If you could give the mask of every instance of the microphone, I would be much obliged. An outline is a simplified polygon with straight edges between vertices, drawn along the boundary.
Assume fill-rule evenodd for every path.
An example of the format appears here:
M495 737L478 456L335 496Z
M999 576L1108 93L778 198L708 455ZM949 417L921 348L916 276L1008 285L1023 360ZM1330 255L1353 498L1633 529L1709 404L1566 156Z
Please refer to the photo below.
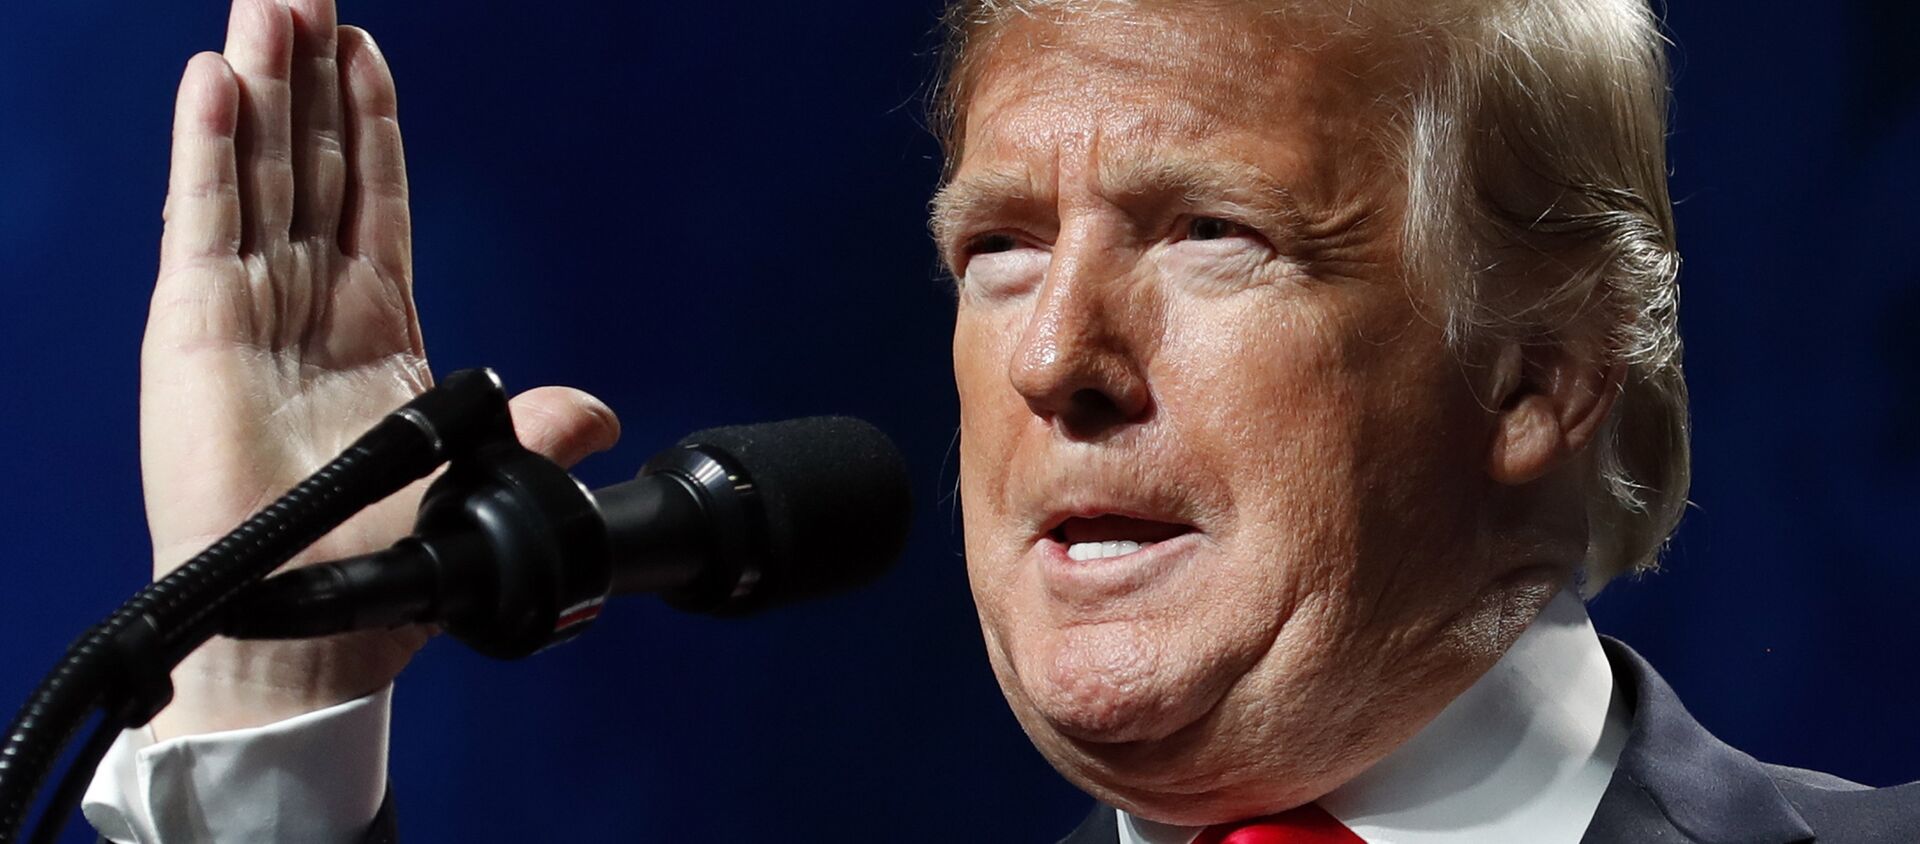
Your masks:
M561 468L513 442L481 449L476 459L456 462L425 494L414 534L381 552L293 570L253 585L227 618L222 632L238 638L303 638L414 623L434 623L482 653L504 659L522 657L578 635L594 619L609 594L656 592L677 609L733 617L862 585L882 575L903 550L912 513L906 462L892 442L870 423L847 417L818 417L699 431L651 458L634 480L589 492Z
M871 424L849 417L815 417L779 422L709 429L692 434L651 459L635 480L592 493L605 516L616 562L612 580L614 593L660 592L682 610L732 615L844 590L873 580L886 570L903 549L911 519L911 499L905 461L893 443ZM704 518L692 510L704 506Z

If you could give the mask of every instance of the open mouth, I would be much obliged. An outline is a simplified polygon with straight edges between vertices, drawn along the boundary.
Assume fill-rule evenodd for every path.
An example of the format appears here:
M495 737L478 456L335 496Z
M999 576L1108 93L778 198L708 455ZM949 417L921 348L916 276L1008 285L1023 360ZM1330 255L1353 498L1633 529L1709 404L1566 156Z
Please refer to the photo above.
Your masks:
M1157 543L1193 532L1195 528L1189 525L1111 514L1087 517L1073 517L1065 519L1047 534L1050 538L1066 547L1067 557L1076 561L1098 560L1128 555Z

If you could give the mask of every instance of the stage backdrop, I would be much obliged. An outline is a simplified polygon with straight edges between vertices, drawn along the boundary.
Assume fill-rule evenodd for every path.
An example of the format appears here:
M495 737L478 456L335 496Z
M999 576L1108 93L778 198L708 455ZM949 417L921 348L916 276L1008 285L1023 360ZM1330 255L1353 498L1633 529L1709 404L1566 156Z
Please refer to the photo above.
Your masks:
M496 664L441 640L420 655L397 688L392 774L408 841L1053 841L1087 806L1027 744L989 675L963 573L953 492L955 409L947 357L952 304L924 230L923 207L937 177L937 151L920 118L937 10L931 0L780 4L347 2L342 17L376 33L398 77L414 197L419 300L435 370L492 365L516 388L569 382L600 394L625 418L625 443L580 469L594 486L625 478L651 453L696 426L827 412L862 414L894 433L912 459L919 510L911 550L895 575L860 593L737 623L681 616L649 598L620 600L584 640L518 664ZM1611 588L1594 606L1599 626L1646 653L1710 729L1760 757L1883 784L1920 778L1920 719L1913 718L1920 576L1909 532L1920 517L1920 222L1920 67L1910 57L1920 13L1903 0L1804 3L1694 0L1671 9L1678 73L1672 164L1686 266L1684 319L1695 419L1695 502L1664 572ZM69 638L136 588L148 572L136 453L136 360L160 228L173 86L189 55L222 44L223 3L28 0L9 4L0 35L0 509L6 587L0 590L0 700L9 712Z

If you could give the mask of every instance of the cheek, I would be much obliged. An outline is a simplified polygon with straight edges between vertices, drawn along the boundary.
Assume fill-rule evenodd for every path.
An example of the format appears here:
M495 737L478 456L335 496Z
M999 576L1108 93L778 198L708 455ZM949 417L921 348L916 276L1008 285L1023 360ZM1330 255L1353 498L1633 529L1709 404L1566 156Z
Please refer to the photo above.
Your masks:
M1378 415L1380 382L1395 377L1383 363L1381 344L1361 338L1353 297L1323 288L1242 297L1182 310L1161 354L1160 396L1181 440L1199 452L1193 458L1217 475L1233 503L1228 539L1242 563L1232 574L1238 588L1284 606L1302 599L1304 592L1346 579L1340 569L1354 566L1362 535L1376 508L1371 497L1370 455L1384 446L1367 420Z
M952 347L955 384L960 403L963 434L989 416L989 404L995 403L997 394L1011 390L1006 373L1008 362L1006 333L1001 324L1005 322L994 310L962 303L956 318Z
M1159 350L1157 392L1172 422L1183 428L1183 441L1206 444L1232 481L1245 480L1245 473L1276 468L1264 465L1278 455L1340 438L1355 407L1356 382L1362 378L1340 336L1344 327L1307 296L1273 296L1253 300L1230 300L1174 309L1173 327Z
M1165 400L1185 405L1184 412L1170 414L1195 434L1186 441L1205 442L1236 502L1235 546L1288 562L1285 567L1253 567L1240 586L1292 603L1329 588L1337 602L1387 600L1410 581L1405 572L1409 548L1428 554L1469 544L1478 492L1485 419L1438 329L1412 315L1403 304L1366 289L1345 294L1321 289L1290 299L1279 297L1238 313L1193 312L1177 346L1162 351L1187 369L1185 377L1166 379Z
M959 445L961 500L970 561L982 557L980 543L999 519L1004 500L1004 491L1023 406L1007 375L1012 344L1011 321L1001 310L962 303L956 321L953 342L955 382L961 410Z

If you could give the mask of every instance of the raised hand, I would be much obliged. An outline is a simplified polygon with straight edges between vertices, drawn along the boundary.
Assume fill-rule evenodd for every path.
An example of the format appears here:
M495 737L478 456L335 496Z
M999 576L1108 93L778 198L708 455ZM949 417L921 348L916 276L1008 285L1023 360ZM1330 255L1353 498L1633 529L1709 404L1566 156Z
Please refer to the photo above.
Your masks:
M391 73L369 34L337 24L332 0L234 0L224 52L194 56L179 91L161 260L142 355L141 456L157 577L192 556L337 453L385 413L427 387L431 381L413 298L407 184ZM175 672L176 702L154 722L162 737L263 724L364 695L390 682L428 635L410 628L291 643L212 641ZM515 422L528 446L566 464L611 445L619 427L604 405L578 391L548 387L515 399ZM419 488L362 513L310 550L302 560L332 559L381 549L408 531Z

